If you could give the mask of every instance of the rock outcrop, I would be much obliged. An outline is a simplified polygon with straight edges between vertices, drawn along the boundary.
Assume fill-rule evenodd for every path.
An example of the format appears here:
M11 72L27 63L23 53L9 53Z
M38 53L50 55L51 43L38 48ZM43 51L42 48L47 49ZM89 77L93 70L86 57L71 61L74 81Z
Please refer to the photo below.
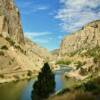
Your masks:
M29 78L35 75L39 72L41 67L43 66L45 59L49 58L50 56L50 55L46 49L40 47L35 43L34 43L28 39L24 37L23 31L21 26L20 15L18 10L14 4L13 0L0 0L0 83L8 82L13 81L19 80L22 79Z
M20 15L18 9L14 4L13 0L0 0L0 34L4 35L5 37L9 35L9 37L16 41L16 42L20 43L24 43L24 37L22 27L21 28Z
M60 49L60 55L62 55L77 51L81 49L90 49L98 45L99 47L100 45L100 20L98 20L93 22L92 22L84 26L81 30L77 31L74 33L72 33L72 34L65 37L64 38L62 41Z
M66 36L62 41L59 53L58 60L59 62L59 58L61 63L71 62L66 64L69 64L67 65L72 67L76 69L70 73L69 74L70 77L73 77L77 79L77 77L79 78L77 75L82 76L82 77L80 77L81 80L83 76L84 76L84 78L89 75L93 73L98 74L99 71L100 73L100 20L95 20L97 21L94 21L84 26L81 30L77 31L76 32Z

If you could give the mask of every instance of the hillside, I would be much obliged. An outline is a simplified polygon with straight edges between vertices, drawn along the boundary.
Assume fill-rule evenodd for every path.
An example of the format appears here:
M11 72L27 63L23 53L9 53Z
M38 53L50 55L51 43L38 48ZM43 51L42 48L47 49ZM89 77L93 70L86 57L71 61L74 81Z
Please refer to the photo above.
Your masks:
M76 33L73 33L70 35L65 36L63 40L62 41L60 49L60 53L61 55L77 51L83 49L89 49L93 48L97 45L100 46L100 20L96 20L98 21L94 21L86 25L81 29L80 30L75 32Z
M21 79L28 78L35 75L39 71L42 66L44 62L47 57L49 58L50 55L46 49L42 48L35 43L34 43L28 39L24 37L24 35L23 30L21 25L20 16L19 12L14 3L13 0L0 0L0 83L12 81Z
M14 0L0 0L0 34L1 34L5 37L9 36L9 37L14 39L12 40L16 40L15 41L20 43L24 43L24 37L22 28L20 20L20 15L18 9L18 7L17 9L13 1Z
M69 87L68 85L73 83L67 83L66 82L67 86L66 88L59 91L54 95L48 98L50 99L47 100L99 100L100 96L100 20L96 20L86 25L80 30L66 36L64 38L61 43L61 44L58 57L57 56L56 66L60 64L63 64L69 67L71 67L74 69L69 72L65 72L64 75L64 77L66 81L74 80L73 84L75 85Z
M80 79L84 79L85 77L86 76L92 73L93 75L93 73L97 73L100 69L100 20L95 20L97 21L94 21L86 25L81 29L80 30L73 33L69 35L65 36L61 43L59 54L60 61L58 58L57 64L65 64L74 68L75 70L68 74L66 75L69 77L74 77Z

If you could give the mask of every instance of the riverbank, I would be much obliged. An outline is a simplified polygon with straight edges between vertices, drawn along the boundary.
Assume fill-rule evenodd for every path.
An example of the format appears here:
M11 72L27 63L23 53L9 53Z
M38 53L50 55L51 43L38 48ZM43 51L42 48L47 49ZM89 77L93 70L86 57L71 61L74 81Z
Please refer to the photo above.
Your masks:
M36 80L36 76L34 79L34 77L31 79L21 80L13 82L6 83L2 84L0 84L0 100L2 97L2 100L8 100L6 99L11 100L31 100L31 94L33 89L33 85ZM65 84L67 84L68 81L64 78L63 74L64 74L64 70L60 70L54 73L55 75L55 80L56 84L55 91L56 92L66 87ZM68 71L67 68L65 71Z
M94 73L94 74L89 76L83 80L80 80L74 81L73 85L70 87L67 86L67 87L58 91L52 96L47 100L100 100L97 98L100 98L100 73L98 72L99 73ZM83 99L81 98L79 97L83 97ZM75 98L78 97L78 99Z
M19 81L22 80L26 80L31 79L37 76L38 74L38 72L33 71L35 72L33 72L29 70L25 71L20 71L9 73L4 73L0 74L0 84L6 83Z
M38 71L36 71L32 70L34 71L28 70L24 71L19 71L8 73L4 73L0 74L0 84L12 82L20 81L21 80L26 80L24 79L28 80L26 79L31 79L37 76L40 70ZM51 70L55 73L57 71L58 71L62 70L63 67L55 67L55 68ZM64 70L66 68L63 69ZM52 67L51 66L51 68L52 68ZM65 71L66 71L67 70L65 70Z
M27 77L23 77L19 79L14 78L12 77L13 78L4 79L0 79L0 84L8 83L13 82L17 82L18 81L31 79L36 77L38 75L33 75L35 76Z

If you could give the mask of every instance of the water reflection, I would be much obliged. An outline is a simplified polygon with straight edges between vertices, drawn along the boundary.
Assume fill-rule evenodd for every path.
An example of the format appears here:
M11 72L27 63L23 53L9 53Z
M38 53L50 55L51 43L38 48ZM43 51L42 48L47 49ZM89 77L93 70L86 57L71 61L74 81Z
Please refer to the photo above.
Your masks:
M32 88L34 83L36 79L31 79L33 80L28 80L27 82L27 80L11 83L1 84L0 87L0 100L31 100L31 96L32 92L31 94L33 88ZM63 73L59 72L61 73L56 72L58 73L55 73L56 88L55 91L57 91L61 89L66 87L66 83L67 85L70 84L63 76Z
M31 100L31 93L33 89L33 85L36 79L32 80L30 80L23 90L21 96L20 100Z
M21 82L13 83L9 83L0 85L0 100L20 100L20 98L23 88L25 88L26 84L27 86L27 81L23 81ZM20 92L19 93L19 91L20 91Z

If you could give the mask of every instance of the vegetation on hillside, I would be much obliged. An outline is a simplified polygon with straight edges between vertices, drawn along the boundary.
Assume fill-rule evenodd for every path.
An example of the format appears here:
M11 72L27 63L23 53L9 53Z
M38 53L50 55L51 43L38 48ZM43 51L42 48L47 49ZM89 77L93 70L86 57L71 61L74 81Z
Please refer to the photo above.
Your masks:
M55 63L57 64L62 64L67 65L71 64L71 61L69 60L63 61L65 60L60 60Z
M60 93L57 93L59 94L55 96L50 98L49 100L99 100L100 94L100 77L95 77L97 78L91 78L90 80L82 82L80 85L76 85L76 86L69 88L63 90L65 91L61 91Z
M15 44L15 42L9 37L4 38L8 41L11 46L14 46Z
M4 56L4 52L2 51L0 51L0 56Z
M87 56L94 57L100 56L100 47L99 46L95 46L97 47L87 50L87 54L86 52Z
M8 47L5 45L4 45L0 47L2 48L0 49L4 50L8 50Z
M76 69L78 69L82 67L82 66L86 64L86 62L77 61L76 63L75 61L76 67Z

